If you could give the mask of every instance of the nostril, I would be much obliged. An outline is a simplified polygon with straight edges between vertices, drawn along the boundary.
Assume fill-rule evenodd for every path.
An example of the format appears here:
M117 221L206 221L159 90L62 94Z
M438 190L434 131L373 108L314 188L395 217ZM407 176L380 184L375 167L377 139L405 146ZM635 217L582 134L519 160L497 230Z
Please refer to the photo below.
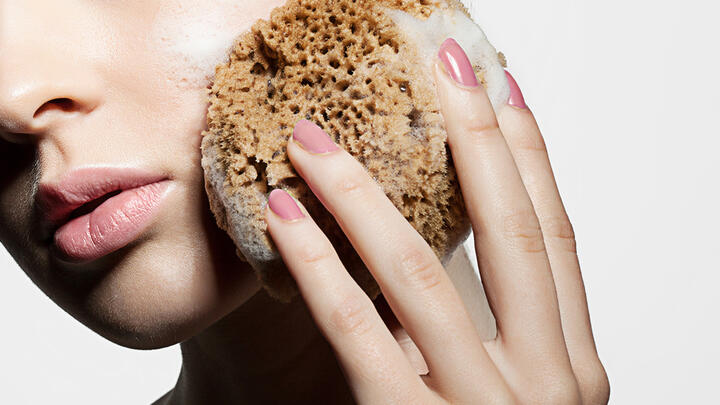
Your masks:
M36 118L42 114L49 111L56 110L64 112L71 112L77 109L76 103L72 100L68 98L56 98L46 102L37 109L34 114L32 118Z

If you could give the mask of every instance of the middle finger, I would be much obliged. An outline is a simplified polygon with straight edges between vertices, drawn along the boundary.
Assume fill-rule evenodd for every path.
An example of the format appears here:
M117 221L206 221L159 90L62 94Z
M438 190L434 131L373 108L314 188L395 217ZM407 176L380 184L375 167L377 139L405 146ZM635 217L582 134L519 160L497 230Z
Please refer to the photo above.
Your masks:
M296 170L336 220L377 281L392 310L422 353L435 383L450 390L453 381L464 381L464 376L475 375L481 380L501 382L498 372L492 364L470 319L458 295L436 255L414 228L410 225L358 162L346 152L333 143L321 129L308 121L301 121L296 125L292 140L288 144L288 154Z

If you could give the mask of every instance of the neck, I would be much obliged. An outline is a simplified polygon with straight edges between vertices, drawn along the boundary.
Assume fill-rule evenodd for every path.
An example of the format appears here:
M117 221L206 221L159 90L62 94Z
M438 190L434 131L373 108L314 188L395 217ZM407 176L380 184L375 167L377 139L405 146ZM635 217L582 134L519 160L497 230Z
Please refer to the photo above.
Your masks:
M265 290L261 290L239 308L200 334L181 344L183 363L178 383L165 399L166 404L188 405L210 403L326 403L349 404L353 402L349 389L330 346L319 332L302 298L298 297L290 304L279 303L268 296Z

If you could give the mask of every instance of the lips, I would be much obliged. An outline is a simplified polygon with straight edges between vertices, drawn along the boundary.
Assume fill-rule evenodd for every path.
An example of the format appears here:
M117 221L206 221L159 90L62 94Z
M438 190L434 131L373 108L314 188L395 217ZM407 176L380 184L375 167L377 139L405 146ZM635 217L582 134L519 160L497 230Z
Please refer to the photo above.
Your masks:
M39 186L36 203L45 227L51 230L56 251L62 259L73 262L84 262L97 259L122 248L141 236L158 212L161 204L171 184L167 176L138 169L126 168L85 168L73 170L58 183L44 183Z

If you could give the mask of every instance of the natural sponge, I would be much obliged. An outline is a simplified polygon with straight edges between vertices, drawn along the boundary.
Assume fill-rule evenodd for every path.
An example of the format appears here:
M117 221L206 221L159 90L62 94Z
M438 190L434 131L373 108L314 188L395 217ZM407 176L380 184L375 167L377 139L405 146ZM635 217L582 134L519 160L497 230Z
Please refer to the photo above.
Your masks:
M271 12L270 20L260 20L238 40L227 62L217 67L211 91L206 130L202 141L203 165L210 204L219 226L233 238L239 255L249 261L269 294L286 302L297 294L297 286L285 267L266 230L264 211L268 193L275 188L285 189L301 201L332 242L351 275L373 299L380 292L377 285L334 220L293 169L285 150L296 121L307 118L322 127L339 145L355 156L440 258L445 260L466 237L470 228L449 152L431 71L440 42L451 36L464 47L494 105L506 101L508 90L501 59L459 2L446 0L291 0Z

